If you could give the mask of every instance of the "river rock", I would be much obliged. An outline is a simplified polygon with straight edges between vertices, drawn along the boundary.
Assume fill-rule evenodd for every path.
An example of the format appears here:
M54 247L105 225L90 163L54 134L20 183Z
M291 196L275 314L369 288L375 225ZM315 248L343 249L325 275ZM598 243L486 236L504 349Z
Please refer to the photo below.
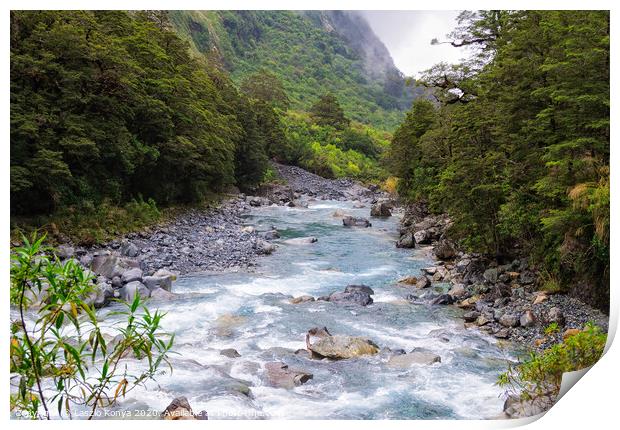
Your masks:
M259 250L259 253L267 255L269 255L275 251L276 250L276 246L264 240L259 240L254 244L255 249Z
M308 349L314 354L320 357L335 359L346 359L366 355L373 355L379 352L379 347L373 342L368 339L358 337L339 335L331 336L326 328L319 329L315 328L308 332L306 339Z
M242 325L247 319L243 316L239 315L227 314L223 314L216 319L214 325L214 329L217 336L222 337L229 337L233 335L236 328Z
M434 252L437 257L441 260L449 260L455 257L457 252L456 247L452 241L446 239L442 239L435 245Z
M122 274L121 279L122 283L127 283L135 281L140 281L142 278L143 273L141 269L136 267L130 269L126 271Z
M372 225L368 219L360 217L346 216L342 218L343 226L352 227L371 227Z
M298 304L302 303L315 301L315 299L313 296L307 295L301 295L303 296L296 297L290 300L290 303L293 304Z
M370 215L374 217L387 217L391 216L391 210L390 205L386 202L378 202L371 206Z
M507 327L517 327L519 324L519 317L513 314L511 314L505 313L507 314L503 314L499 319L499 322L502 326Z
M95 308L99 309L107 306L114 297L114 290L110 284L106 283L98 283L94 291L93 304Z
M536 321L536 320L535 316L531 310L527 310L521 315L520 320L520 325L523 327L529 327L534 325Z
M490 283L496 283L498 280L498 269L496 268L488 268L483 274L483 278Z
M465 321L470 323L476 321L477 319L480 315L480 313L476 311L470 311L463 314L463 318Z
M419 244L430 244L431 242L431 235L425 230L421 230L414 233L414 238L416 243Z
M263 234L263 238L266 240L272 240L280 238L280 235L278 231L274 229L269 231L268 231Z
M413 365L429 365L441 362L441 358L440 356L429 351L423 350L422 349L418 350L415 349L408 354L394 355L388 360L387 365L394 368L407 368Z
M416 288L421 289L428 288L431 286L431 282L429 278L427 276L423 276L419 278L418 279L416 283Z
M133 281L124 285L120 290L120 298L127 302L132 303L135 298L136 294L139 294L141 298L146 298L150 297L150 290L143 284L139 281Z
M468 293L467 292L464 285L465 284L460 284L456 284L449 290L448 294L452 296L452 297L456 299L460 299L466 297Z
M342 209L337 209L332 213L332 217L342 218L345 217L350 216Z
M552 307L547 313L546 317L546 321L549 323L554 323L554 322L560 325L564 325L565 319L563 313L558 307Z
M142 281L151 291L157 288L161 288L165 290L170 292L172 289L172 276L145 276Z
M271 362L265 364L266 378L269 385L280 388L290 389L303 384L314 378L312 374L301 370L289 368L285 363L279 362Z
M152 276L159 277L170 277L171 281L175 281L177 279L177 275L169 270L161 268L155 272L154 272Z
M372 295L374 294L374 290L368 286L364 285L352 285L354 284L346 286L344 292L348 293L353 292L361 292L365 294Z
M55 253L60 259L65 260L71 258L75 255L75 248L67 244L62 244L64 245L60 245L55 249Z
M314 243L318 241L319 240L315 237L302 237L298 238L293 238L285 240L284 243L291 245L305 245Z
M94 256L92 261L91 270L98 275L102 275L109 279L119 276L120 277L126 271L132 268L139 268L139 263L137 260L126 257L120 257L116 255L105 255L98 255Z
M363 306L365 306L373 303L373 299L369 296L374 293L371 288L363 285L351 285L346 287L345 291L333 293L329 296L328 301L341 304L353 304Z
M533 398L524 399L516 395L511 395L505 400L503 409L507 418L520 418L529 417L541 414L550 408L557 401L557 395L547 395L537 396Z
M138 256L140 251L138 247L134 244L130 242L125 242L121 247L121 255L133 258Z
M202 411L197 415L194 414L187 398L183 396L181 396L174 399L170 404L161 414L161 418L165 420L207 420L208 418L206 411Z
M233 348L227 348L220 351L220 355L230 358L236 358L241 357L241 356L237 350Z
M153 289L148 288L151 291L150 296L152 299L159 300L170 300L175 299L176 295L165 289L160 287L157 287Z
M430 304L437 305L450 305L454 303L454 300L452 296L448 294L442 294L432 300Z
M414 236L412 232L407 232L401 236L398 240L396 244L397 248L414 248L415 246L415 241Z

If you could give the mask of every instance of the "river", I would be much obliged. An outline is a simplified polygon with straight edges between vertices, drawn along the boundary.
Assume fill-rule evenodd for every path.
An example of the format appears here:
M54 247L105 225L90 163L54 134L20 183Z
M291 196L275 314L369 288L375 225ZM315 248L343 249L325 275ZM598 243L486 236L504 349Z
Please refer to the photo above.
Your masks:
M339 208L353 215L367 216L369 208L354 209L351 202L321 201L310 203L309 208L267 207L255 208L247 216L247 223L262 231L276 227L282 236L276 252L259 260L258 266L250 272L203 274L181 277L172 288L180 296L172 302L152 302L151 306L167 312L162 328L176 334L172 374L166 370L144 386L134 390L113 409L117 412L148 408L161 412L175 396L186 396L195 411L207 410L211 419L235 418L286 419L482 419L497 417L502 411L502 390L494 384L498 374L506 368L506 360L513 358L496 340L476 330L465 330L455 307L416 305L406 302L407 289L396 285L397 280L432 264L428 249L404 250L395 247L399 217L372 220L372 228L346 228L332 213ZM314 360L292 352L305 346L305 333L314 326L326 326L332 334L356 335L371 339L381 347L410 350L416 347L426 348L441 356L441 363L403 368L389 367L385 354L340 361ZM374 304L364 307L339 305L323 301L290 305L290 296L311 295L316 297L343 290L347 284L366 284L375 290ZM272 361L280 361L313 374L313 380L293 389L273 388L263 382L263 365ZM282 243L286 238L316 236L319 242L308 245L289 245ZM219 354L224 348L235 348L242 356L231 359Z

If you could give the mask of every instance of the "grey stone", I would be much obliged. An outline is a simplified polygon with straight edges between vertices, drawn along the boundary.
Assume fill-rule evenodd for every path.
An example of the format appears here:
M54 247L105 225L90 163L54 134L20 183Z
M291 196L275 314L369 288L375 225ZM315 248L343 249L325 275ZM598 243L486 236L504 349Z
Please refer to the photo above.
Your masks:
M409 232L407 232L401 236L395 245L399 248L414 248L415 246L415 239L413 233Z
M517 327L519 324L519 319L516 315L512 314L503 314L499 319L499 323L505 327Z
M143 273L141 269L137 268L131 268L124 272L121 277L121 281L124 283L127 283L141 280L142 278Z
M150 297L150 291L145 285L138 281L134 281L124 285L120 290L120 298L125 301L129 302L133 302L137 293L143 298L146 298Z
M241 357L241 355L236 349L232 348L228 348L220 351L220 355L227 356L225 357L232 358L236 358Z
M520 325L524 327L529 327L534 325L536 321L536 320L535 316L531 310L527 310L521 315L520 320Z

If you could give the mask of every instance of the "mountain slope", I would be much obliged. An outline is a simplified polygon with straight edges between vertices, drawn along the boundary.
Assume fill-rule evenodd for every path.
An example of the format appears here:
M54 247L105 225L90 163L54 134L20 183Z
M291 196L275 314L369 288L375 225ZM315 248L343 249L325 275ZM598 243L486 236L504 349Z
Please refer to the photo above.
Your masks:
M393 129L403 117L403 111L409 107L416 91L404 86L403 74L395 67L387 49L374 34L362 16L351 11L172 11L169 16L178 35L189 41L193 49L220 63L230 72L233 79L238 83L250 74L261 69L267 69L280 78L291 100L293 109L307 110L319 96L329 91L336 94L347 115L353 119L389 130Z

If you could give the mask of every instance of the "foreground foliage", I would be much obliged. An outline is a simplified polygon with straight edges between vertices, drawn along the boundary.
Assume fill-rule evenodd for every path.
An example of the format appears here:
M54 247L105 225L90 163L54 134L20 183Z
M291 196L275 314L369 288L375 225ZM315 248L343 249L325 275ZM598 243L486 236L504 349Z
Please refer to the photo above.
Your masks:
M508 389L512 393L520 394L522 398L529 399L549 395L557 395L560 389L563 373L583 369L594 365L602 355L606 343L607 335L596 326L592 324L587 324L584 330L565 339L563 343L557 344L537 355L532 353L529 358L516 366L512 366L504 373L499 376L498 384Z
M476 54L469 60L456 66L440 64L425 73L421 82L433 90L437 104L419 99L394 135L391 150L392 171L400 178L399 193L413 200L428 200L434 210L448 212L454 222L452 233L466 247L486 252L500 259L509 258L516 248L531 256L548 275L550 289L569 291L605 311L609 304L609 13L605 11L482 11L461 13L459 28L450 36L453 46L471 46Z
M51 251L43 245L44 237L34 237L30 240L23 238L24 246L11 250L11 304L17 308L18 316L11 326L10 368L11 374L11 411L22 417L50 419L53 413L62 418L72 418L78 409L81 417L93 418L98 408L110 406L132 389L153 377L163 363L168 363L168 355L173 343L173 337L161 332L160 325L164 314L157 311L152 313L144 306L138 294L132 303L124 303L124 309L110 314L122 317L123 323L113 324L103 329L104 322L89 303L94 293L92 277L74 259L61 263L57 258L44 255ZM133 373L125 363L128 357L141 359L145 369Z

